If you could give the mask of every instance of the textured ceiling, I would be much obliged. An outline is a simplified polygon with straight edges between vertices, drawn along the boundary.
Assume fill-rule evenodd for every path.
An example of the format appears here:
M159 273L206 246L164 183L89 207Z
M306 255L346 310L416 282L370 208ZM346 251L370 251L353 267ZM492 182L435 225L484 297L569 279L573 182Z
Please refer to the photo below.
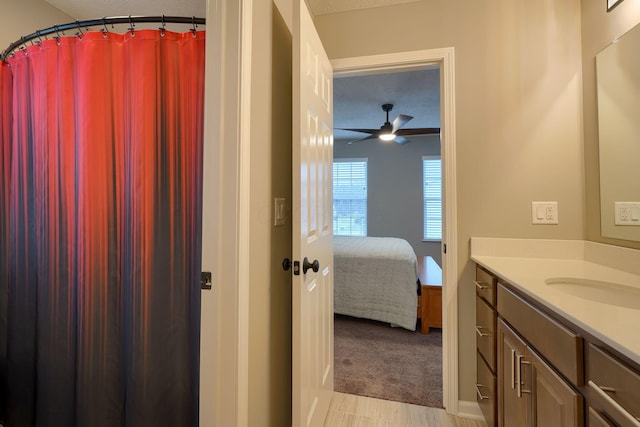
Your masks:
M382 104L390 103L395 105L389 116L390 123L399 113L415 117L404 126L404 128L431 127L440 127L440 95L439 72L438 67L426 70L401 72L389 74L378 74L349 77L339 77L334 79L334 128L365 128L376 129L383 125L386 119L386 114L382 109ZM360 138L366 134L340 131L336 129L334 133L334 140Z

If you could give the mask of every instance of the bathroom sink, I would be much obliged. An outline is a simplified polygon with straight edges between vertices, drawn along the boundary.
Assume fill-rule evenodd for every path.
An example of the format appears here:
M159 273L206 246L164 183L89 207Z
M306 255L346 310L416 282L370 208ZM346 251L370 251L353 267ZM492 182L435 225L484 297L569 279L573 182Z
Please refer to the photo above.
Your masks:
M556 277L545 280L546 284L554 288L573 296L615 306L630 308L640 310L640 288L621 284L603 281L580 278L564 277Z

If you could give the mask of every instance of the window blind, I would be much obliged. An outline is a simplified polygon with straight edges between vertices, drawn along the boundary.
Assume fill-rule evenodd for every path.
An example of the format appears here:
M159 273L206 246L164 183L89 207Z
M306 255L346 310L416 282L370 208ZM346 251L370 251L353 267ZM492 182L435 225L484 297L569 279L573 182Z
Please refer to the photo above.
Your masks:
M442 189L441 166L441 158L438 156L423 156L423 207L424 229L423 240L435 240L440 241L442 238Z
M334 159L333 168L333 229L335 235L350 236L367 236L367 159Z

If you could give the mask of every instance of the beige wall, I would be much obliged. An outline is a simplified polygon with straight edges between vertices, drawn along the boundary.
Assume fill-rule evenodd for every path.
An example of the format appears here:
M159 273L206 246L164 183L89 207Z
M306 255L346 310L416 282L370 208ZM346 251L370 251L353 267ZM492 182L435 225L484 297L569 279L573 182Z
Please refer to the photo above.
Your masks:
M472 264L469 260L469 240L471 236L577 239L584 238L584 195L581 106L580 0L557 1L495 0L476 2L461 0L425 0L404 5L317 16L316 23L330 59L444 47L455 47L456 92L458 228L459 298L459 383L461 400L475 401L475 337L471 326L475 316ZM559 206L559 225L531 225L531 201L557 201ZM449 241L450 250L456 244Z
M253 2L253 13L251 119L250 233L251 239L250 256L248 260L240 260L243 268L247 268L250 274L249 319L249 426L291 426L291 297L291 271L286 272L280 267L283 259L291 256L292 230L290 217L292 190L291 150L292 144L292 43L291 34L277 8L270 2ZM285 226L273 227L273 197L285 197L287 204L287 221Z
M640 0L625 0L610 12L606 12L603 2L590 0L582 0L581 4L582 14L582 50L583 72L583 105L584 127L584 154L586 197L586 239L595 241L640 249L640 242L635 242L601 237L600 229L600 189L598 152L599 154L596 94L595 55L620 36L640 22Z
M0 14L0 51L4 51L11 43L26 35L33 33L38 30L47 28L57 24L62 24L74 21L74 18L67 15L42 0L2 0L2 11Z

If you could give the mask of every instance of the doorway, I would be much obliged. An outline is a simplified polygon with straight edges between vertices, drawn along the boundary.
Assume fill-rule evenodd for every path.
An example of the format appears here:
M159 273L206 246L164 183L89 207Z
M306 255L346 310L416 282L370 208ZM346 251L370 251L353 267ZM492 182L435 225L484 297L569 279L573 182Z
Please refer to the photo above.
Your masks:
M420 264L428 265L433 274L419 277L422 285L434 284L436 270L442 265L441 236L440 72L437 64L416 70L334 77L333 211L335 320L334 325L335 391L431 407L442 408L442 336L440 328L423 335L416 317L416 299L415 253ZM391 251L385 261L378 259L381 249L396 244L407 254L401 257ZM441 325L441 312L431 320L431 325ZM374 259L365 256L376 247ZM384 275L377 274L378 269L386 271ZM382 133L390 131L385 141Z
M443 200L442 268L443 272L443 326L442 330L443 364L443 405L449 413L458 414L458 374L457 269L457 257L456 184L455 139L454 54L453 48L428 50L340 59L332 61L335 76L357 75L418 70L436 65L440 68L441 121L442 194Z

